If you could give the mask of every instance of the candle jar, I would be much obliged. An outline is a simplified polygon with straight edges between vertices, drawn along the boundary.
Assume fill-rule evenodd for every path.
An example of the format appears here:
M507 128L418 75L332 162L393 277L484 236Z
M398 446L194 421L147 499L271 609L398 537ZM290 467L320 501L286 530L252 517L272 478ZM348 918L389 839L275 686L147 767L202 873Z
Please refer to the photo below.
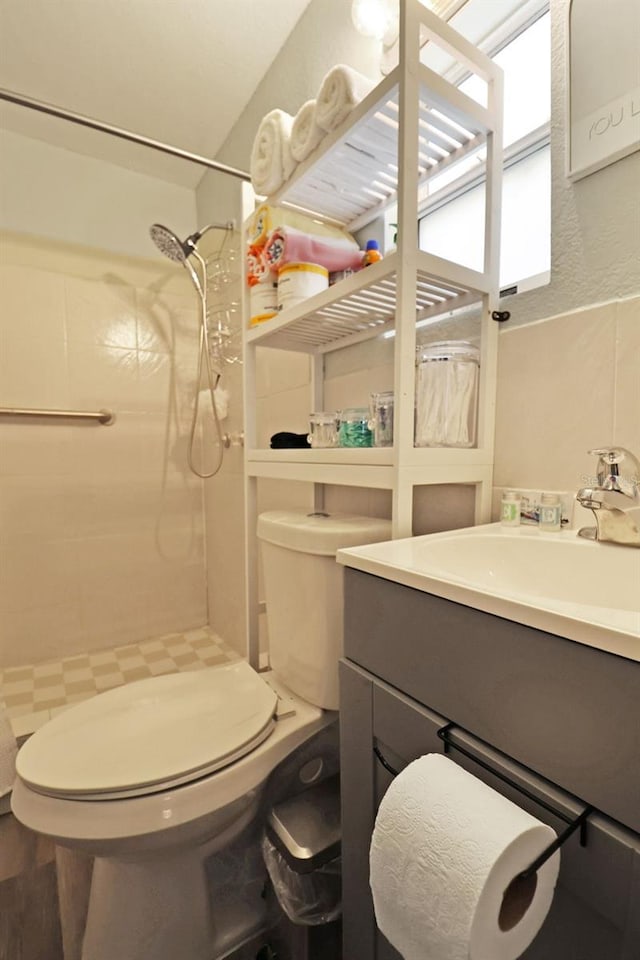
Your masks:
M415 443L416 447L473 447L476 442L476 415L478 386L479 350L467 341L442 341L417 349Z

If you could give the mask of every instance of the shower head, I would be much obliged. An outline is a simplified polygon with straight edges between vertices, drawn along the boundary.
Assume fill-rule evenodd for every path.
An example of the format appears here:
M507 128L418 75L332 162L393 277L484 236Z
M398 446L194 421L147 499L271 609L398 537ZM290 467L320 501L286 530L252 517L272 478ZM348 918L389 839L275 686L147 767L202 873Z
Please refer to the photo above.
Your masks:
M186 242L184 243L168 228L160 224L153 224L150 229L150 236L154 243L163 255L175 262L184 264L191 251L187 246Z
M227 233L234 228L234 222L230 221L226 224L209 224L187 237L184 242L179 239L173 231L161 224L153 224L150 229L151 238L162 254L175 262L185 264L188 257L195 251L197 244L204 234L211 230L223 230Z

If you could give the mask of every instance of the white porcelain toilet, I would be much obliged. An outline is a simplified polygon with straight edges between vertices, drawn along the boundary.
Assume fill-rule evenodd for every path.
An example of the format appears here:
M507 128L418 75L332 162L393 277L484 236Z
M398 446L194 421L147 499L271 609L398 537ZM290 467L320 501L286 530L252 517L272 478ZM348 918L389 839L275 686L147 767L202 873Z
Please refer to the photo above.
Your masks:
M342 653L342 572L334 560L337 548L390 539L390 522L368 518L275 512L260 515L257 528L261 544L268 620L271 669L259 675L244 661L197 671L150 678L110 690L65 711L39 729L19 751L11 808L22 824L69 847L95 855L89 909L82 958L88 960L213 960L216 939L215 894L207 888L204 860L236 839L257 815L265 782L277 765L335 719L338 702L338 660Z

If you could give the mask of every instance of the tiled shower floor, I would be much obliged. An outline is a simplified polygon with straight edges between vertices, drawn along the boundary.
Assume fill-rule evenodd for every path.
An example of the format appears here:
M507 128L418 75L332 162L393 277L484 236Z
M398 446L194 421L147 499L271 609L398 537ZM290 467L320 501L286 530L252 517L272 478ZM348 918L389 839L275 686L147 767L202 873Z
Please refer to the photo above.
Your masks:
M203 668L239 659L238 654L207 626L182 633L175 633L94 653L76 655L56 661L0 669L0 700L4 700L16 737L26 736L68 706L111 688L136 680L158 675Z

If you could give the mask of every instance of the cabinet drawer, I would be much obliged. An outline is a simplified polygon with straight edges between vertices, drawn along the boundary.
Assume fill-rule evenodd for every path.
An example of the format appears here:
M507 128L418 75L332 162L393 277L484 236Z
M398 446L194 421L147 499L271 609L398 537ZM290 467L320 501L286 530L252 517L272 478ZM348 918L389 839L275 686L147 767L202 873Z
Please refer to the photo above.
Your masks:
M640 837L605 816L595 814L589 818L586 847L581 847L576 832L562 847L560 876L553 907L541 933L524 956L529 960L616 960L636 960L640 953L640 928L633 929L633 901L640 903ZM442 752L443 744L436 731L452 718L445 718L377 680L373 686L373 734L383 755L398 769L425 753ZM583 807L581 801L517 763L468 732L453 728L451 738L483 761L569 817L577 815ZM453 748L449 754L452 760L524 809L559 832L566 828L566 823ZM379 763L376 773L377 804L393 778Z

